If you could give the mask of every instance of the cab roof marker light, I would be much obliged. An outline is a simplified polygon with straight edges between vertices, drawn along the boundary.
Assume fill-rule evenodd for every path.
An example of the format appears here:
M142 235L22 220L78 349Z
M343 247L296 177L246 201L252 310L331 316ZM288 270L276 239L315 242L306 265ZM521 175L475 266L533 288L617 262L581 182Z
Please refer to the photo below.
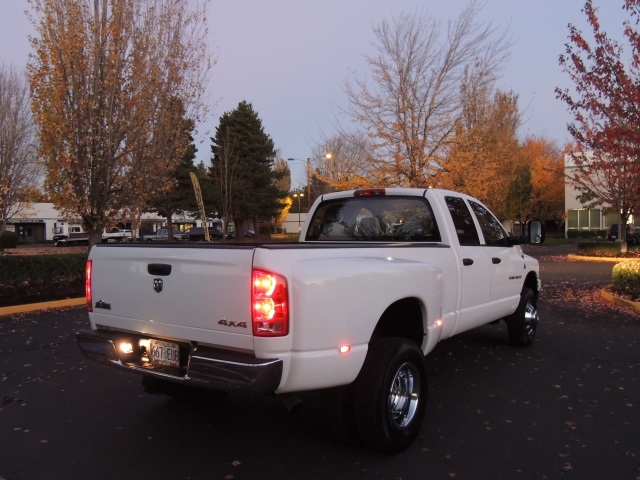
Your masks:
M387 191L383 188L375 188L373 189L366 189L356 190L354 193L354 197L370 197L385 196Z

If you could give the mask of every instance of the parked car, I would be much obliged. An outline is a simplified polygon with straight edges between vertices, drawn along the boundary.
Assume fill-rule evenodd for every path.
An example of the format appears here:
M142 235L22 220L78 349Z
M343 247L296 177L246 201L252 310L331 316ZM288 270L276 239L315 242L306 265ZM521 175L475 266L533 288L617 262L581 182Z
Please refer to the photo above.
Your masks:
M193 227L184 232L188 235L188 240L193 241L201 241L205 239L204 227ZM207 227L208 229L210 239L221 239L223 234L221 229L216 227Z
M205 236L203 227L193 227L186 230L185 234L187 234L188 238L188 240L193 241L198 241L203 240Z
M616 241L618 238L618 224L613 224L610 228L607 238L608 241ZM626 234L627 242L629 243L633 243L629 240L633 237L633 230L631 225L627 224L626 226L627 230Z
M254 237L255 235L255 231L251 230L247 230L244 232L244 236L247 237Z
M154 242L165 241L165 242L169 240L168 233L168 228L161 228L154 233L150 234L144 236L144 240L147 242ZM173 232L173 239L177 241L182 241L188 239L187 235L178 231L174 229Z
M640 245L640 227L636 227L633 231L633 232L629 237L628 235L627 241L629 244L636 245Z

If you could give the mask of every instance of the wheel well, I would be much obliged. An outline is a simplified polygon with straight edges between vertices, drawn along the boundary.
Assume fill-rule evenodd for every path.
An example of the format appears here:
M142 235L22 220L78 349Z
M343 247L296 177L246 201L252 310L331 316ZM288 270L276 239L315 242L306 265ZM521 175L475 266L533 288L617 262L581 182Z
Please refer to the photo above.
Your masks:
M538 285L537 278L535 274L536 273L531 272L526 278L523 287L526 287L531 289L534 293L537 299L539 293L538 289Z
M399 337L406 338L414 342L419 346L421 345L424 337L423 312L422 302L415 298L408 298L397 301L389 306L383 314L377 324L371 338L390 337Z

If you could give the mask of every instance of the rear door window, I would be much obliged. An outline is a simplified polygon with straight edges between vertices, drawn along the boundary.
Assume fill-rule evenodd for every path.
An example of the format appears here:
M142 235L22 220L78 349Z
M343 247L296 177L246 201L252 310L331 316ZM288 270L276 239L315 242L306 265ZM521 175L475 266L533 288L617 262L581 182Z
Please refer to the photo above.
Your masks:
M445 200L452 218L460 246L469 246L480 245L480 241L477 229L475 225L471 214L464 200L460 197L446 196Z

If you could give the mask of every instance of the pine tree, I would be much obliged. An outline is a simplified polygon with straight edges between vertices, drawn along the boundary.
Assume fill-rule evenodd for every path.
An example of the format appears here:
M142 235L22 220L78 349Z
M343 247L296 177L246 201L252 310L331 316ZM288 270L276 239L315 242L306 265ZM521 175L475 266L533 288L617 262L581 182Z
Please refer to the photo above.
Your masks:
M283 173L272 169L276 154L273 141L269 135L265 133L262 122L250 103L242 100L234 111L223 113L212 141L212 166L210 171L213 184L216 190L221 214L226 224L232 217L238 233L245 220L252 220L254 224L261 220L270 220L278 215L282 207L281 200L287 195L287 191L280 191L275 182L282 178Z

